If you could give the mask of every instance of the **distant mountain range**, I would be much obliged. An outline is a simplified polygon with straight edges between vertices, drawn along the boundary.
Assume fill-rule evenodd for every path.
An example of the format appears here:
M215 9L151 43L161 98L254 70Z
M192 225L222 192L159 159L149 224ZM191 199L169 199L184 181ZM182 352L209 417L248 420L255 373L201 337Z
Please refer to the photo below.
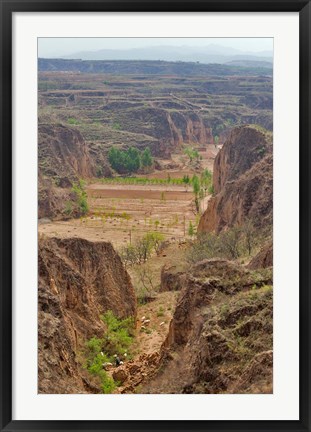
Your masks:
M64 59L99 60L155 60L170 61L199 62L205 64L211 63L224 64L229 63L242 66L253 66L255 62L260 62L262 67L271 67L273 60L273 51L251 52L245 52L232 48L215 45L209 45L205 47L173 46L151 46L142 48L126 49L104 49L96 51L83 51L74 53L70 55L60 56Z

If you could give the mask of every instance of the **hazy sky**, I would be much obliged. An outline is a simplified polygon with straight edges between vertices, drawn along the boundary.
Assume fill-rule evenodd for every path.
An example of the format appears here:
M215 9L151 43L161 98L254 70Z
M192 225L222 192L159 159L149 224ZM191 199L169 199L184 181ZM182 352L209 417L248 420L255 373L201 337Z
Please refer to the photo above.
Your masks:
M185 46L200 47L214 44L249 52L273 51L273 38L38 38L38 56L47 58L50 57L60 57L64 55L68 55L83 51L97 51L103 49L125 49L138 48L152 46L161 46L165 45L172 46Z

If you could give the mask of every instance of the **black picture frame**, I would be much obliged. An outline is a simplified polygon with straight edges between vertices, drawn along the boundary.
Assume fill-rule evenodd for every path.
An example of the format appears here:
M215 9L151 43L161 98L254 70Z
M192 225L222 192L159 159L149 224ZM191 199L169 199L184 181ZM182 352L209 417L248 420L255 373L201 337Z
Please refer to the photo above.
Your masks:
M253 431L311 431L310 413L311 409L310 393L311 389L310 358L310 267L310 147L311 143L310 112L311 91L310 80L311 75L310 36L311 10L310 1L300 0L226 0L198 1L171 0L131 1L77 0L73 1L11 0L0 0L1 28L1 88L0 101L1 107L0 126L1 134L0 157L1 168L0 185L1 196L0 205L0 269L1 285L0 296L1 318L1 352L0 381L1 415L0 419L1 431L67 431L72 430L95 431L164 431L168 430L189 431L195 430L218 431L244 430ZM299 44L300 64L300 113L299 152L300 188L299 192L300 206L299 246L300 256L300 292L299 296L300 352L300 419L296 421L77 421L12 421L12 318L12 216L12 29L12 13L17 12L95 12L97 11L130 12L286 12L299 12L300 40Z

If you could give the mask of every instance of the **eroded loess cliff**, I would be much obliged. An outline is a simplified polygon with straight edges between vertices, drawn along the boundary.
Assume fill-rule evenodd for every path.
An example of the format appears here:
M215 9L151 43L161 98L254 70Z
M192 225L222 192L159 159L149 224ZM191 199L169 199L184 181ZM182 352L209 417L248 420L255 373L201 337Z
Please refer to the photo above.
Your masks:
M179 102L179 110L169 110L170 103L167 103L164 107L156 102L152 102L152 106L134 107L123 101L119 102L117 106L114 102L103 105L102 110L106 118L115 122L122 130L113 132L115 145L127 146L133 145L141 150L149 146L153 155L160 158L170 157L171 153L182 150L182 145L187 143L203 145L213 143L212 128L206 125L203 118L183 102ZM102 143L102 152L108 144ZM106 135L107 141L112 139Z
M266 227L272 225L273 177L272 137L270 133L254 126L241 126L233 130L217 156L214 163L213 184L215 195L211 198L207 209L201 218L198 228L199 232L220 231L225 228L251 220L259 227Z
M272 268L251 271L235 263L217 259L201 261L194 266L180 278L181 290L179 298L170 327L168 336L162 348L162 365L157 375L144 389L148 393L272 393L272 273Z
M74 202L75 198L71 190L72 184L81 177L92 177L94 168L87 148L82 136L78 131L60 124L39 124L38 133L38 218L54 218L58 216L64 216L64 211L66 206L66 202Z
M86 144L80 132L77 130L61 124L39 124L38 133L38 150L39 170L43 175L56 180L59 186L66 186L70 185L70 181L75 180L80 177L86 178L94 176L94 167Z
M80 239L40 238L39 243L38 263L39 275L38 293L39 305L39 341L39 393L74 393L99 392L90 382L79 361L78 356L86 340L95 335L101 336L105 330L104 324L100 319L100 315L109 309L118 317L122 318L130 316L136 317L136 298L130 278L119 257L110 243L101 242L95 243Z

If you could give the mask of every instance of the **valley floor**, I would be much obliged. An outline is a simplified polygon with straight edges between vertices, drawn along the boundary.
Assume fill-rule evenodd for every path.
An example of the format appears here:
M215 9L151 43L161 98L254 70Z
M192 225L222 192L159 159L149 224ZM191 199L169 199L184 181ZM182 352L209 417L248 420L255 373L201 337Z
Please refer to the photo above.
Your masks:
M91 241L110 241L117 249L139 238L148 232L157 231L167 239L181 240L186 237L190 222L196 226L198 221L193 208L193 194L190 189L183 186L161 185L138 185L112 185L97 183L88 185L88 201L90 209L90 215L76 219L56 221L49 221L39 224L39 233L52 237L59 237L63 238L70 237L84 238ZM208 196L202 205L206 208Z
M193 194L191 188L183 185L119 185L96 182L88 185L87 190L90 211L88 216L77 219L46 221L39 223L39 235L46 237L69 238L83 238L90 241L110 241L117 250L150 232L158 232L162 234L165 240L169 240L168 247L158 254L154 254L144 265L150 274L154 288L151 293L152 300L144 304L138 303L137 327L132 349L133 355L131 366L135 365L140 369L135 373L134 382L148 381L148 373L149 367L141 369L145 356L158 355L161 347L168 333L169 325L175 309L178 291L158 292L161 282L161 270L164 266L181 265L184 258L184 239L189 239L188 232L189 222L196 226L198 221L193 208ZM138 296L142 288L137 266L127 268ZM151 322L146 329L142 328L142 316ZM127 391L121 386L116 389L117 393ZM135 384L132 392L139 391L140 385ZM209 195L201 204L206 206ZM155 178L163 177L160 172ZM126 386L131 389L131 381ZM117 369L113 368L111 374ZM176 176L180 177L179 171Z

